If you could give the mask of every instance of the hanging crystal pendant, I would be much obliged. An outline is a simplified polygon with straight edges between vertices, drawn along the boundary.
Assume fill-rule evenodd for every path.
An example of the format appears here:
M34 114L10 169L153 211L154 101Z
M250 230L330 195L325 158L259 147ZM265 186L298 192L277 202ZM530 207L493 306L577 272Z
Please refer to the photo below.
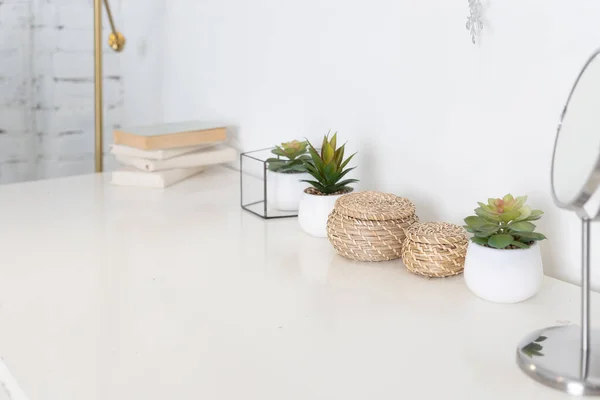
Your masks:
M481 0L468 0L470 12L469 16L467 17L466 28L470 33L472 40L473 44L477 43L476 42L476 38L479 34L483 27L483 23L481 19L482 15L482 7Z

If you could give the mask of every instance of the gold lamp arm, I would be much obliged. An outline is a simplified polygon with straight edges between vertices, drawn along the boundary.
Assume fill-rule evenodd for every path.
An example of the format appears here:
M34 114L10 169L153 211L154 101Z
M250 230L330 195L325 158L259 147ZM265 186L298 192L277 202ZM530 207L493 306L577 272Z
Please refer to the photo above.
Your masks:
M111 32L108 41L109 45L113 50L117 52L121 52L125 45L125 39L123 35L119 32L117 30L115 26L110 6L108 0L104 0L104 4L106 9L109 21L111 28Z
M110 6L107 0L94 0L94 56L95 108L95 172L103 172L103 71L102 48L102 42L101 38L102 32L102 2L104 2L111 28L111 32L108 41L109 46L116 52L120 52L124 49L125 43L125 38L121 33L116 30Z

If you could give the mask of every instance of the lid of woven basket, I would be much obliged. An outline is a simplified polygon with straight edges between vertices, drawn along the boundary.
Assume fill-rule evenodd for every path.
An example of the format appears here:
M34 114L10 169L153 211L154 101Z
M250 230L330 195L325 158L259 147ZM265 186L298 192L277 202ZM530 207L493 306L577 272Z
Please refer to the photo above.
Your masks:
M344 215L358 219L375 221L398 220L402 220L407 219L415 215L415 206L410 200L391 194L372 191L364 191L343 196L336 200L335 206L335 210Z
M407 230L406 235L408 239L418 243L433 244L437 244L442 245L447 244L466 243L468 240L465 229L460 226L443 222L429 222L425 223L418 223L414 224Z

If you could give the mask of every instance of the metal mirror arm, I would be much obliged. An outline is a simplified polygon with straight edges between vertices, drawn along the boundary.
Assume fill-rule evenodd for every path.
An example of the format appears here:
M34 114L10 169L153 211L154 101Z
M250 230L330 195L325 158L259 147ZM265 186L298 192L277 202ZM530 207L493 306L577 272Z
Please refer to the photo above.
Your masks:
M94 91L95 95L95 172L103 172L103 74L102 45L101 37L102 33L102 3L104 2L111 28L111 32L108 39L109 46L116 52L120 52L124 49L125 43L125 37L119 32L116 29L111 9L108 0L94 0L94 77L95 87Z
M596 204L596 209L591 214L585 204L575 212L582 222L581 233L582 242L581 253L581 269L582 273L581 288L581 340L582 362L582 376L587 379L589 371L589 355L591 348L591 309L590 305L591 301L590 295L591 291L590 272L591 274L591 223L600 220L600 204ZM588 200L594 197L594 194L590 194Z
M589 371L589 353L591 349L591 301L590 297L591 289L590 277L591 269L591 223L600 219L600 206L595 207L598 208L590 215L584 205L575 212L581 221L581 238L582 242L581 251L581 270L582 274L581 285L581 327L582 377L587 378ZM590 198L594 196L590 194Z
M591 330L590 309L590 244L590 228L591 220L588 218L581 218L582 224L582 252L581 256L582 268L581 299L581 336L582 368L581 373L582 379L587 379L589 371L589 352L591 348L590 343Z

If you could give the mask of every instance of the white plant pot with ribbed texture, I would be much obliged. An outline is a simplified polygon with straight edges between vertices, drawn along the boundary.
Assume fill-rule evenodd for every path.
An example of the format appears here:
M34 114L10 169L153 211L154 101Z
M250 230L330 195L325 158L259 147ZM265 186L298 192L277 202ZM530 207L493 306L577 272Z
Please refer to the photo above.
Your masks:
M330 213L333 211L336 200L346 194L351 193L349 192L337 195L318 195L310 194L305 192L300 203L298 214L298 220L301 227L306 233L316 237L327 237L327 221Z
M464 269L464 279L469 289L479 297L488 301L498 303L516 303L524 301L536 295L541 286L543 278L543 266L539 244L536 243L527 249L495 249L486 247L470 242L467 251Z
M308 173L284 173L271 171L269 170L267 174L268 201L270 206L281 211L297 211L305 189L311 185L301 180L313 179Z

